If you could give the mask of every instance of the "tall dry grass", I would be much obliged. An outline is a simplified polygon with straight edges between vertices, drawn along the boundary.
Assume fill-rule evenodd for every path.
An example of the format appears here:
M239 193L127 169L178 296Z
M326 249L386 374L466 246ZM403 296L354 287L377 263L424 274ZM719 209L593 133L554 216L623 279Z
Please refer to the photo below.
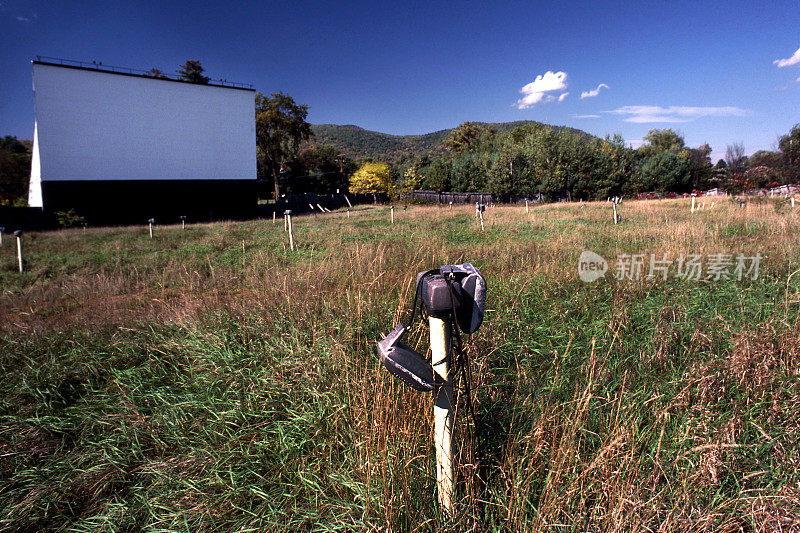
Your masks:
M741 208L723 198L693 214L686 200L633 202L621 205L622 224L613 225L610 205L600 203L490 208L481 233L472 207L396 209L394 226L385 207L295 220L299 250L290 253L283 228L268 221L159 228L151 241L145 228L90 229L33 235L28 244L28 273L14 274L9 249L0 249L0 320L3 382L0 399L0 527L12 530L236 530L711 531L787 531L800 529L800 489L797 411L800 389L798 351L798 212L777 201L752 202ZM476 263L490 282L486 323L467 345L474 377L475 421L467 416L463 396L458 407L458 503L455 517L442 516L437 508L431 439L432 399L399 385L377 364L373 344L407 313L416 272L462 260ZM762 253L762 273L757 281L615 280L611 271L604 280L585 285L577 277L577 257L587 248L612 261L621 253L669 254ZM409 344L428 351L425 327L413 327Z

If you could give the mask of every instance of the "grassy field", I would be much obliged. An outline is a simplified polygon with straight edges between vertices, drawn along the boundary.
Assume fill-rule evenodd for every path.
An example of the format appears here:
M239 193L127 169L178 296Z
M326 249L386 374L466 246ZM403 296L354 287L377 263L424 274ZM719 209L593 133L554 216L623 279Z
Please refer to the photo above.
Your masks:
M26 273L17 273L14 242L6 236L0 260L0 530L17 531L636 531L800 531L800 211L777 199L751 200L744 208L725 198L692 215L687 200L629 202L620 206L621 224L613 225L610 205L599 203L488 208L485 232L476 227L474 208L409 207L389 223L389 207L367 207L346 213L295 218L296 251L291 252L280 220L156 228L152 241L146 227L73 230L25 235ZM466 260L480 267L489 285L486 321L466 344L472 363L476 420L460 414L456 427L459 460L456 515L443 517L437 509L432 444L432 399L398 383L378 364L374 344L408 311L416 272ZM751 256L762 255L757 279L680 279L675 261L666 280L646 277L651 254L676 260L682 254L700 254L704 264L716 253ZM578 256L587 249L609 259L610 270L602 280L584 284L578 277ZM641 279L615 279L620 254L646 254ZM428 351L426 329L418 322L408 343Z

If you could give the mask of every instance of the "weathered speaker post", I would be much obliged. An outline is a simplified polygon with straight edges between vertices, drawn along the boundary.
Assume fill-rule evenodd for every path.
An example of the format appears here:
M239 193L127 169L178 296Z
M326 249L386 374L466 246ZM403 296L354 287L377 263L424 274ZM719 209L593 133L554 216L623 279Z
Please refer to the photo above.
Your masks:
M22 244L22 240L23 230L17 230L13 233L16 238L17 244L18 258L18 262L19 272L23 274L23 265Z
M152 240L153 237L153 225L155 221L154 218L150 218L148 221L149 225L149 235Z
M291 216L292 212L291 210L286 210L284 214L286 218L289 236L290 248L293 252L294 248L293 233Z
M448 513L452 513L453 506L454 478L452 435L454 415L453 406L453 381L450 372L450 319L445 319L429 317L431 352L432 350L432 365L437 378L441 383L435 392L434 409L434 445L436 457L437 488L438 498L441 508Z

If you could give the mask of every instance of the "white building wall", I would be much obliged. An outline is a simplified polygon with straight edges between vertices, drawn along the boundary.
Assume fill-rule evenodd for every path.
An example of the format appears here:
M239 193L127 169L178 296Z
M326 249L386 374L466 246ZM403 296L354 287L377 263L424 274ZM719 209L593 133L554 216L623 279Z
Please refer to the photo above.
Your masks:
M35 101L36 131L33 157L38 176L32 167L31 186L35 180L169 180L192 179L256 179L254 91L185 83L45 64L33 63L33 74ZM29 200L32 206L37 200L32 192Z

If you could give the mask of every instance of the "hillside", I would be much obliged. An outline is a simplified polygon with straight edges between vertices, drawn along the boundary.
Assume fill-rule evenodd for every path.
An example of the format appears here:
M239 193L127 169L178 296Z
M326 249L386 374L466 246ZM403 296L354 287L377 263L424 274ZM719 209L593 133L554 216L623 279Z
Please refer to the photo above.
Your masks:
M354 125L321 124L311 126L315 136L308 144L309 146L329 144L335 147L348 157L356 160L369 158L393 162L405 155L416 157L439 154L445 151L443 143L453 128L420 135L394 135L367 130ZM486 123L500 134L509 132L518 127L531 124L542 124L534 121L516 121L503 123ZM579 130L562 126L548 126L555 129L566 129L589 138L589 134Z

